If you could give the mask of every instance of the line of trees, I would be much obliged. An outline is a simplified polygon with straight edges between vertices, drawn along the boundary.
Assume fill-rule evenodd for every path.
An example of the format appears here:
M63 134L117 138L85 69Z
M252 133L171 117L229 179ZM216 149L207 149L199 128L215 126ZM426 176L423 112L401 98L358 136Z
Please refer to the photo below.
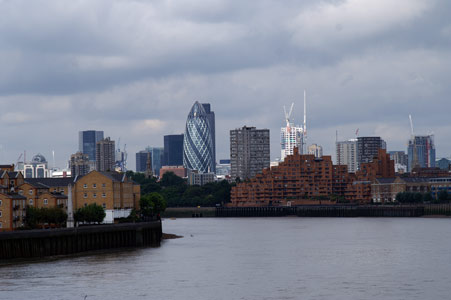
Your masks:
M186 180L176 175L172 172L168 172L163 175L160 181L155 178L146 178L144 174L128 171L127 174L130 178L141 185L141 195L145 196L152 193L156 193L162 196L166 204L167 207L182 207L211 206L222 205L230 201L230 193L232 185L226 180L206 184L202 186L191 186L187 184Z
M60 227L64 226L67 220L68 216L66 212L62 208L58 207L46 208L37 208L28 206L26 210L25 224L27 228L33 229L43 227L47 225L51 227Z
M433 197L431 193L408 192L401 192L396 195L396 201L399 203L450 203L451 201L451 197L446 190L442 190L438 193L437 198Z

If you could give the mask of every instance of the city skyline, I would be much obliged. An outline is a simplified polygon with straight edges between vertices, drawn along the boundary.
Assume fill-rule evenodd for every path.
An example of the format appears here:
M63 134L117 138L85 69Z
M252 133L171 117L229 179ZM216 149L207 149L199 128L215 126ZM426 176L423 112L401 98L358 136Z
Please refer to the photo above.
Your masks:
M53 149L57 166L63 167L77 148L77 132L90 129L102 130L114 139L127 144L128 153L135 153L147 146L162 147L164 135L183 133L186 113L194 100L211 103L216 115L216 160L229 157L228 131L245 125L271 129L271 160L280 154L279 131L283 123L280 116L284 104L295 102L295 123L301 123L303 89L309 92L309 144L321 144L325 155L333 155L335 151L335 134L338 129L339 140L349 140L358 127L362 136L380 136L387 142L388 150L406 150L410 132L408 115L412 114L418 135L434 134L438 158L451 156L450 126L448 119L451 89L448 84L451 67L449 39L451 24L446 14L451 4L445 1L392 1L367 1L368 12L360 10L357 1L308 1L279 4L263 1L253 5L229 1L217 1L191 10L186 7L176 7L164 2L147 3L143 2L101 1L96 4L81 2L66 7L49 2L44 6L38 2L16 1L0 3L0 16L4 22L1 28L0 59L4 62L0 75L0 102L4 108L0 114L0 125L3 129L0 156L1 163L14 163L25 149L29 158L40 152L49 159ZM135 164L132 154L127 165L132 169ZM169 35L166 24L172 24ZM196 39L188 38L195 32Z

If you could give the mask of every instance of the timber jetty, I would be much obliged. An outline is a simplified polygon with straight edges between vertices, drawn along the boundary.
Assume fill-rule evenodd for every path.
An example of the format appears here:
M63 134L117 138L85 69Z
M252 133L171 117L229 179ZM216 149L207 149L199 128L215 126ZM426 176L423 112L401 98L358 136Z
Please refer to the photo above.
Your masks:
M108 225L86 226L71 228L30 230L7 232L0 233L0 261L22 258L31 258L61 255L69 255L88 251L126 247L159 246L162 238L162 226L161 221Z
M434 205L429 205L311 205L288 207L218 207L216 210L216 217L269 217L288 216L311 217L419 217L431 215L436 215L451 216L451 205L447 204L439 205Z

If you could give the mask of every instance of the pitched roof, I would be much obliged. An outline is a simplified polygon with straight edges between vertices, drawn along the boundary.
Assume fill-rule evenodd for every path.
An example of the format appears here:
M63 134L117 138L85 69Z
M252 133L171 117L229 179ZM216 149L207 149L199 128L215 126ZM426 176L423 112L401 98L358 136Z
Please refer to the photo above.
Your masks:
M424 183L429 182L430 178L424 177L402 177L401 179L405 181L405 182L416 183Z
M46 189L50 187L39 182L29 182L25 181L26 184L29 184L34 187L40 189Z
M55 187L66 186L75 182L75 178L73 177L64 177L62 178L25 178L24 181L34 186L35 184L39 184L40 186L51 187Z
M101 174L113 180L113 181L122 182L124 179L125 173L113 172L98 172Z
M385 184L389 184L394 182L396 178L378 178L376 179L378 183Z
M9 177L12 178L16 178L18 176L19 172L8 172Z

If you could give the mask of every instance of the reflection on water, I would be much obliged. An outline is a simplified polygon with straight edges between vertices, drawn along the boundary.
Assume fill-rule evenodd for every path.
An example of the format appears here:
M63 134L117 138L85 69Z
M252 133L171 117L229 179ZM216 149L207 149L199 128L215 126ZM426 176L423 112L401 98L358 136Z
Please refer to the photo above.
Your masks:
M184 238L164 241L159 248L132 249L27 263L12 264L0 267L0 299L91 299L308 299L449 299L448 286L451 279L449 264L451 260L451 219L357 218L353 219L327 218L288 218L180 219L163 221L164 231L184 236Z

